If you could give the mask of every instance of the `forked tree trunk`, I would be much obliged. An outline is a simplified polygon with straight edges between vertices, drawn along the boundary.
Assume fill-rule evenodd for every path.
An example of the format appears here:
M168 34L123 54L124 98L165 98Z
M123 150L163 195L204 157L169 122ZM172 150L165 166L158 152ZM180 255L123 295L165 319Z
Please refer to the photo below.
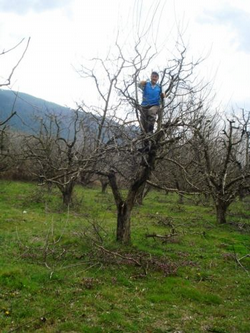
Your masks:
M148 180L154 167L156 156L156 151L155 147L151 147L150 153L148 154L147 163L144 168L138 171L134 181L130 186L127 196L126 200L123 200L122 196L117 184L115 172L113 169L108 175L109 183L113 193L115 199L117 210L117 241L121 243L126 244L130 243L130 223L131 213L133 208L135 204L138 193L141 193L141 189L144 189L146 181Z
M128 194L127 200L123 200L120 192L117 185L115 173L113 170L109 173L108 179L109 177L109 183L111 187L115 199L117 210L117 223L116 236L116 240L121 243L126 244L130 243L130 222L131 214L134 204L134 199L135 195Z

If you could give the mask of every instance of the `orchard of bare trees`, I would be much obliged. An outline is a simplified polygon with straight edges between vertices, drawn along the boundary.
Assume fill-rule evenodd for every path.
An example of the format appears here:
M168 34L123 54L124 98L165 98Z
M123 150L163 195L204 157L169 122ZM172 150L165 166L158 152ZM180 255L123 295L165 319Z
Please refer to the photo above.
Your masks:
M243 196L249 194L250 185L249 152L249 113L245 110L236 110L230 114L219 114L209 100L208 87L196 74L201 60L190 60L186 46L179 36L172 58L161 49L161 59L157 69L160 75L160 84L165 95L162 101L154 131L150 134L144 131L140 113L141 94L138 84L141 79L150 73L159 54L157 47L145 42L146 34L135 39L132 47L122 46L118 39L106 59L96 58L77 68L81 79L89 82L93 92L93 101L89 104L82 98L83 102L76 107L66 119L48 109L44 118L34 119L39 125L39 130L29 129L29 133L19 135L19 140L7 130L8 120L19 110L13 110L8 119L0 119L0 171L3 177L8 167L14 170L21 165L27 168L30 179L37 181L41 185L56 186L60 191L64 206L71 206L73 190L76 184L84 185L99 178L103 184L110 185L117 211L116 240L127 245L131 239L131 221L133 209L138 203L142 203L149 187L154 187L169 192L178 192L182 201L185 196L203 197L213 201L217 223L226 223L226 212L231 203ZM9 85L15 66L8 79L2 85Z

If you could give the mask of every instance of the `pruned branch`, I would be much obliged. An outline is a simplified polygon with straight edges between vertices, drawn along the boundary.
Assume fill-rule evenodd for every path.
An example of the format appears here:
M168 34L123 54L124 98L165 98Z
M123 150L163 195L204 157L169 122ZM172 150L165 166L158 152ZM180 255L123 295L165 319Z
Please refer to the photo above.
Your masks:
M157 238L161 240L162 240L163 243L167 243L169 239L173 238L174 237L178 236L178 234L174 232L173 233L164 235L157 234L155 233L151 234L147 234L145 235L147 239L148 238L152 238L156 239Z
M18 67L25 55L29 46L30 40L31 38L29 37L26 44L25 48L21 56L14 67L12 69L5 83L1 83L0 86L1 87L10 85L12 77L17 67ZM22 39L17 45L7 51L2 51L1 55L11 51L18 47L25 39Z

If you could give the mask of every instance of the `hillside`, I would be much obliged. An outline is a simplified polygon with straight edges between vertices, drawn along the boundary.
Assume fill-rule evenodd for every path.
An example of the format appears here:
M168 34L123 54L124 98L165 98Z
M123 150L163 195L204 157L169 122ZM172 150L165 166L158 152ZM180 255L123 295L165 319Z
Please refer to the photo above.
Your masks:
M36 129L35 121L36 117L44 118L47 111L52 112L56 114L61 115L67 119L71 114L71 109L51 102L46 101L42 99L24 93L7 90L0 89L0 120L4 120L10 115L12 111L16 112L18 116L14 116L9 122L9 126L14 130L28 132L32 129Z

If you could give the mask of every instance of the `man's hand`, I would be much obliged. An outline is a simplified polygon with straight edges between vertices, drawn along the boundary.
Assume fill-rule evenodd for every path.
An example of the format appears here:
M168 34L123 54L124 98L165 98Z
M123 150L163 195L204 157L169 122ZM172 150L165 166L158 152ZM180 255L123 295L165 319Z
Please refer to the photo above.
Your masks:
M139 85L140 87L144 87L146 85L147 81L140 81Z

